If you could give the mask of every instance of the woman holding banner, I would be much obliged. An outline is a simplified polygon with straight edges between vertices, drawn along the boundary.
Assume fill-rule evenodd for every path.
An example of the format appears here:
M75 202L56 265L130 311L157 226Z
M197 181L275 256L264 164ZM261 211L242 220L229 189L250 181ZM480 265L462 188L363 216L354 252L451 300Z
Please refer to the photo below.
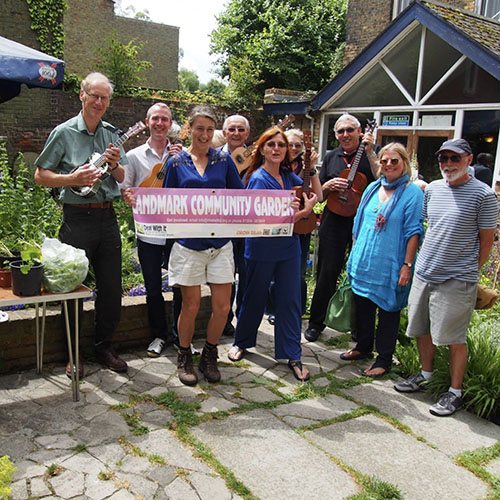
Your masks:
M217 345L226 322L230 306L231 286L234 279L234 267L232 243L229 238L183 238L176 241L172 248L169 261L169 285L181 287L182 299L182 307L178 322L179 343L178 362L178 375L181 382L187 385L194 385L199 381L193 367L190 345L194 333L196 317L199 309L201 297L201 284L207 283L211 288L212 313L207 326L207 339L199 363L199 368L209 382L217 382L221 379L217 364ZM216 127L216 119L213 110L207 106L197 106L192 111L189 120L191 139L191 145L186 151L182 151L170 159L167 164L164 187L173 188L222 188L235 189L244 188L236 167L229 154L211 148L213 135Z
M274 276L275 284L275 359L288 359L288 365L297 381L308 381L310 372L301 364L301 303L300 270L300 247L298 235L282 237L246 238L245 259L247 266L247 278L246 287L235 333L235 341L227 356L232 361L238 361L243 357L247 349L255 346L258 329L263 316L269 292L269 285ZM291 171L288 141L281 128L273 127L264 132L258 140L256 146L256 151L246 175L247 189L277 189L289 190L302 184L302 180ZM291 206L296 210L295 221L309 214L317 201L317 196L312 194L308 197L304 194L304 208L299 210L300 202L296 197Z

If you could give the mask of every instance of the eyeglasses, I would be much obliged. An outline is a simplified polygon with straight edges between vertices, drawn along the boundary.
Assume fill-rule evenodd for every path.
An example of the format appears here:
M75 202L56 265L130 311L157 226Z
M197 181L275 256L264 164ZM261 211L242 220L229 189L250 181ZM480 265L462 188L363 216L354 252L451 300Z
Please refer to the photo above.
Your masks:
M231 133L235 133L236 131L242 134L246 132L246 129L241 127L241 128L232 127L228 127L227 130L227 131Z
M289 147L292 148L300 149L302 148L302 144L300 143L289 143Z
M281 148L285 148L287 147L286 143L282 142L278 142L270 141L265 144L270 148L274 148L276 147Z
M346 128L338 129L334 132L339 135L343 135L346 131L348 133L352 133L356 130L355 129L354 127L348 127Z
M453 155L447 156L449 155L444 155L440 154L439 156L438 154L438 161L441 163L445 163L449 160L453 163L459 163L463 157L464 156L458 155Z
M385 158L380 160L380 164L384 166L386 166L390 161L390 164L394 166L398 164L401 161L399 160L401 159L397 158L385 159Z
M87 92L85 93L93 100L98 101L99 99L104 103L106 103L110 101L110 97L108 96L102 96L95 94Z

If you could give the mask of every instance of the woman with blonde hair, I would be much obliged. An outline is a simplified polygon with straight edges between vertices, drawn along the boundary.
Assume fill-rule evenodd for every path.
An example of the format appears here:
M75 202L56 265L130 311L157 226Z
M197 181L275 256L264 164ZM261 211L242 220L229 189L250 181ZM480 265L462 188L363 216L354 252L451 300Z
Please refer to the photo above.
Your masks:
M412 275L412 268L423 227L422 217L423 191L410 181L411 168L409 156L404 146L399 143L388 143L379 153L380 176L378 180L370 184L364 192L354 221L353 232L353 245L348 262L347 270L353 293L356 313L357 345L340 356L344 360L358 360L372 357L375 337L377 356L375 362L361 374L365 376L378 377L390 371L399 328L400 312L407 304ZM375 320L378 308L378 324L375 336Z

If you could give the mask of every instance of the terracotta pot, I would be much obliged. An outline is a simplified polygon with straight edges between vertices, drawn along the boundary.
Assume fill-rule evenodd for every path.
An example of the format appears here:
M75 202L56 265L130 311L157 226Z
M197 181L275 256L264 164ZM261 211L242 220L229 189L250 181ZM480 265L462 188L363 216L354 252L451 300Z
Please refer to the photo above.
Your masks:
M9 288L11 285L11 272L10 268L0 268L0 287L5 288Z

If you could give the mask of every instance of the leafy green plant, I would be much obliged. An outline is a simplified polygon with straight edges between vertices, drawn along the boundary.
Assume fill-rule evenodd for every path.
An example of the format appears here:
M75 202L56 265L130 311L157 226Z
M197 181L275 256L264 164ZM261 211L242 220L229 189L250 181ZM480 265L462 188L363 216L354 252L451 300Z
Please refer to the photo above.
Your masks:
M144 42L134 39L130 40L127 44L121 43L117 30L113 30L105 39L104 46L97 50L98 58L97 69L107 75L114 84L116 93L120 95L129 87L133 87L139 85L143 79L139 75L145 70L151 68L152 64L148 61L139 59L139 53L144 46Z
M17 470L10 461L8 456L2 456L0 459L0 500L7 500L12 490L10 487L11 482L13 473Z
M41 263L42 261L42 256L41 249L40 245L35 242L21 242L21 256L22 264L20 269L23 274L28 274L32 267Z
M22 154L19 154L16 168L10 168L5 145L1 142L0 147L0 240L11 251L20 251L23 243L27 241L41 244L44 234L49 237L55 237L61 224L62 214L56 200L52 197L49 189L35 184L32 171L25 163Z

